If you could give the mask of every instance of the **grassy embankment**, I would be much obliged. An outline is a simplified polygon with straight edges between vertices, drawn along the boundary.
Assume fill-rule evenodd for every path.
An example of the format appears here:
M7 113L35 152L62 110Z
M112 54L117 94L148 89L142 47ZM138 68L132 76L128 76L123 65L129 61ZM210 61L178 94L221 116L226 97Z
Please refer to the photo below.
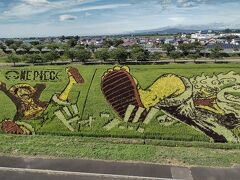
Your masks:
M47 136L27 136L5 135L0 135L0 155L41 157L48 158L73 158L96 159L119 161L134 161L139 162L167 164L185 166L202 166L225 167L231 167L229 166L240 164L240 149L218 149L217 147L223 146L218 144L213 148L191 147L176 146L174 147L168 146L158 146L147 144L143 145L140 140L134 140L135 144L129 143L123 139L118 140L108 139L99 139L80 137Z

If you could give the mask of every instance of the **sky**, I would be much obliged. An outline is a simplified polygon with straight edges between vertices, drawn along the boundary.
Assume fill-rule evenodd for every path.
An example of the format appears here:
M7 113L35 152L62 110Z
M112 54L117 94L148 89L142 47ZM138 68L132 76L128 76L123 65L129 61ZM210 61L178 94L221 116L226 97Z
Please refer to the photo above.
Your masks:
M0 0L0 37L21 37L74 35L93 35L116 34L131 32L139 30L156 29L166 27L179 27L197 25L209 25L209 27L223 28L240 28L240 11L240 0Z

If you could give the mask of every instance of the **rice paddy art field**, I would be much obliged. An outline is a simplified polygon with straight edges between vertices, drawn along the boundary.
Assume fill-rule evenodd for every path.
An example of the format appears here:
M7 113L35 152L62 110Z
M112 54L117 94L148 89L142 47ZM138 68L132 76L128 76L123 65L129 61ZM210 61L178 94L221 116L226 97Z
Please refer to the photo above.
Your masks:
M79 65L59 66L6 67L2 67L0 71L0 111L1 133L20 134L30 135L37 134L64 135L72 135L102 137L141 138L168 140L193 141L218 142L240 142L240 65L236 64L220 65L185 65L160 65L112 66L108 65L90 66Z

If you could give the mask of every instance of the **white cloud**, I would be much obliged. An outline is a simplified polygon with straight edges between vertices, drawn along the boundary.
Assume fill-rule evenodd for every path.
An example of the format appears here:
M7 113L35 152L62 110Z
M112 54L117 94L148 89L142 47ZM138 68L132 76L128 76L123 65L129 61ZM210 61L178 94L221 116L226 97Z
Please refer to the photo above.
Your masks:
M200 4L206 3L206 0L177 0L177 2L179 6L184 8L198 6Z
M53 10L63 10L67 8L74 8L78 5L80 5L90 1L83 0L74 0L70 1L66 0L57 1L39 0L22 0L18 3L15 3L8 9L4 11L2 15L8 17L22 17L29 16L46 12ZM93 2L96 0L92 0L91 2Z
M5 16L14 16L18 17L21 16L25 16L39 13L44 12L48 9L44 8L38 9L33 8L30 6L26 4L21 4L17 5L8 10L4 11L3 14Z
M29 4L33 6L38 6L47 5L51 3L47 0L22 0L22 2L26 2L24 3Z
M71 13L76 12L88 11L95 10L99 10L110 9L114 9L124 7L130 6L132 4L107 4L105 5L99 5L86 7L80 8L75 8L68 10L64 11L67 12L73 12Z
M9 17L19 17L32 15L36 14L43 13L50 10L54 8L56 8L56 4L50 2L46 0L22 0L21 3L16 4L10 8L3 12L3 15Z
M164 0L161 2L163 6L167 6L172 4L172 0Z
M65 15L60 15L59 17L59 21L70 21L78 19L77 18L77 16L70 15L68 14L63 14Z
M16 3L8 9L5 10L2 14L2 16L0 13L1 18L16 17L18 18L32 16L30 15L35 15L47 12L55 13L54 12L61 14L59 13L69 14L67 13L79 12L95 10L112 9L114 9L124 7L132 5L130 4L116 4L114 3L102 5L92 5L83 7L79 6L85 3L94 2L97 0L70 0L72 1L64 0L59 1L39 0L21 0L21 2L20 3Z
M91 13L87 12L83 15L86 17L88 17L92 15Z
M174 23L179 23L184 22L185 18L183 17L169 17L171 18L167 18L170 20L176 22Z

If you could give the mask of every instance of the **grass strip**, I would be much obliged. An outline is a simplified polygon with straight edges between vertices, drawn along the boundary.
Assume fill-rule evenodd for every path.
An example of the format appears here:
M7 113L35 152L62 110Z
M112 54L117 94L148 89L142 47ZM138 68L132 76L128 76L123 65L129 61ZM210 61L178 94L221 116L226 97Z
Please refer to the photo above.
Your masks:
M189 143L166 141L157 141L136 139L92 138L72 136L41 136L37 135L33 136L27 136L5 135L1 134L0 137L0 155L21 156L47 157L56 158L54 157L71 158L96 159L119 161L136 161L184 166L204 166L225 167L229 167L233 165L240 164L240 153L239 146L232 144L215 144L194 142ZM196 147L200 145L204 147Z

